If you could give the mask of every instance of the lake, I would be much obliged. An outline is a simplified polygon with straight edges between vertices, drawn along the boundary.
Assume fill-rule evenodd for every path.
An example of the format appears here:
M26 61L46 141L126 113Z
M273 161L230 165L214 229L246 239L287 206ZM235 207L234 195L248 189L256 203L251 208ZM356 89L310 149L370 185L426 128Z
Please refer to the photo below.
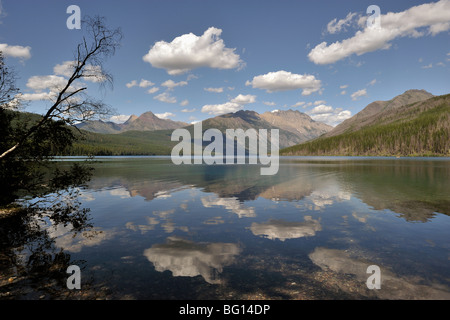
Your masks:
M27 245L13 250L16 261L33 255L33 248L49 252L46 270L51 270L61 260L81 268L81 290L65 289L65 279L70 276L63 269L61 279L47 280L49 286L60 285L56 291L44 290L39 279L14 279L17 266L3 267L4 280L10 275L9 293L1 293L6 298L14 294L16 299L72 298L79 299L383 299L450 299L450 158L288 157L281 157L278 174L271 176L261 176L259 165L173 165L169 157L99 157L92 179L78 196L81 206L88 209L90 228L80 231L69 225L58 224L49 219L39 225L44 232L43 238L29 237ZM367 283L372 274L368 266L379 267L380 289L370 289ZM45 246L36 246L43 239L52 243ZM61 165L80 159L65 158Z

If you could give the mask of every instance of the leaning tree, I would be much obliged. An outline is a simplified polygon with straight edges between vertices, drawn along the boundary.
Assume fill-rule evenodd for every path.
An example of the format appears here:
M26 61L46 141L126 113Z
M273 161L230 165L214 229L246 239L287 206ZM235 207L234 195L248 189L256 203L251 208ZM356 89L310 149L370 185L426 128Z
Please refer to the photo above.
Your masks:
M122 34L120 29L111 29L106 26L104 18L100 17L87 18L82 23L82 36L73 53L73 59L65 62L59 66L58 73L65 77L58 77L58 83L52 87L46 97L50 102L42 116L31 118L22 112L17 112L17 107L25 103L25 95L20 94L18 89L15 85L15 72L7 67L0 53L0 197L0 207L12 202L24 193L31 197L37 197L68 188L74 188L89 178L90 166L83 167L77 164L64 171L54 168L46 172L41 168L50 166L52 156L61 152L70 145L80 136L73 127L77 122L104 116L113 112L101 99L94 98L87 93L87 82L93 82L99 84L101 88L112 86L113 76L104 69L105 60L114 54L120 45Z
M64 225L74 233L83 231L90 227L88 214L89 210L82 207L78 197L80 188L90 177L91 167L87 164L75 164L62 168L51 160L54 153L63 150L79 136L73 127L75 123L108 114L111 110L105 103L88 95L86 82L95 82L103 86L112 84L112 75L105 71L103 64L107 58L113 55L118 47L122 36L120 30L107 28L102 17L89 18L82 22L83 37L75 49L73 59L64 63L60 67L59 73L64 75L48 95L50 102L43 115L31 115L17 110L25 105L25 98L15 84L15 71L6 65L3 55L0 51L0 248L0 274L9 274L14 277L30 279L38 287L48 288L51 281L64 276L67 265L73 264L69 255L53 245L54 239L50 237L45 226L49 224L57 226ZM23 256L19 254L25 247L28 253ZM7 289L14 291L14 281Z
M65 83L56 85L49 96L51 104L47 111L39 121L30 127L6 150L0 150L0 159L11 155L41 128L53 120L60 120L67 124L72 125L77 122L86 120L110 113L111 109L101 101L86 94L86 87L84 79L104 85L112 85L112 75L105 70L103 64L106 59L113 55L120 44L122 36L120 29L110 29L105 26L104 19L99 17L85 19L82 24L85 34L76 48L73 61L66 62L63 66L63 73L68 77ZM21 100L20 94L14 96L17 90L14 85L14 76L4 65L2 60L2 72L5 72L5 81L0 84L0 108L13 108Z

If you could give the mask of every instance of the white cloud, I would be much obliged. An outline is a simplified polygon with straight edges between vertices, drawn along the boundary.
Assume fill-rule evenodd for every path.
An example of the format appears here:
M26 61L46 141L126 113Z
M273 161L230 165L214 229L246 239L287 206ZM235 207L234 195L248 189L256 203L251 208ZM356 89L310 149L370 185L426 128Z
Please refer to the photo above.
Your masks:
M67 85L68 81L65 77L69 78L73 74L76 63L75 61L64 61L63 63L55 65L53 69L54 75L33 76L28 79L26 86L35 92L22 94L17 99L32 101L43 100L54 100L62 89ZM92 65L84 65L83 75L84 75L83 79L92 82L101 82L105 80L105 76L104 76L100 66ZM74 84L67 89L67 94L81 88L80 85ZM73 97L72 102L79 98Z
M172 80L167 80L160 85L168 88L171 89L172 89L179 86L184 86L188 84L188 82L186 81L175 82Z
M422 66L422 69L428 69L432 68L432 63L429 64L425 66Z
M47 75L45 76L33 76L28 79L26 86L29 88L39 92L40 91L48 89L52 90L56 90L63 87L67 84L67 80L63 77L54 75Z
M240 94L228 102L222 104L208 105L204 105L201 110L202 112L214 115L219 115L227 113L232 113L242 109L243 106L247 104L253 103L257 100L255 95L244 95Z
M359 90L351 94L351 97L353 101L355 101L359 98L365 96L367 96L367 92L366 89L362 89L360 90Z
M306 96L321 89L321 81L316 79L314 75L305 75L295 74L283 70L275 72L270 72L263 75L255 76L252 81L247 81L246 84L248 86L250 85L254 88L265 89L268 93L279 91L284 91L291 90L302 89L302 95Z
M324 105L320 105L315 107L310 111L306 113L314 120L325 123L332 126L335 126L341 122L351 117L351 112L347 110L342 110L342 108L338 108L334 109L330 106Z
M184 109L180 111L184 113L189 113L197 111L196 110L196 108L192 108L194 109Z
M130 115L115 115L110 117L109 121L119 124L126 122L130 117Z
M154 97L154 99L158 100L162 102L169 103L176 103L177 101L175 97L169 96L171 95L167 92L164 92Z
M7 57L11 57L23 59L27 59L31 58L31 47L27 46L26 47L22 46L12 46L4 43L0 43L0 51L2 51L4 56Z
M226 48L224 43L220 36L223 30L213 27L209 27L200 37L192 33L182 35L175 38L172 42L158 41L154 45L143 58L144 61L150 63L153 67L165 69L171 75L178 75L200 67L207 67L219 69L233 69L242 67L243 63L238 55L234 52L235 49Z
M368 84L372 86L376 84L377 80L375 79L374 79Z
M434 24L429 27L429 33L434 36L435 35L441 32L442 32L446 31L450 29L450 22L446 22L444 23L440 23Z
M22 94L17 98L20 100L34 101L45 100L51 100L55 98L56 98L56 92L41 92L39 93L28 93Z
M209 92L218 93L222 93L223 91L223 87L219 87L221 88L204 88L205 91Z
M301 106L305 104L305 102L301 101L299 102L298 102L291 106L291 107L295 108Z
M56 75L61 75L66 77L70 77L73 73L74 69L76 66L75 61L65 61L61 64L54 65L53 72Z
M137 86L137 81L135 80L133 80L125 85L129 88L136 86Z
M141 80L139 84L139 87L144 88L146 88L154 85L155 83L152 82L148 80L142 79Z
M318 106L316 105L321 105L326 103L326 101L322 100L318 100L320 101L316 101L315 100L314 105Z
M329 22L327 26L327 30L330 34L334 34L346 29L345 27L349 26L352 22L356 15L356 13L352 13L350 12L345 18L338 21L337 22L337 18L336 18Z
M97 83L98 82L102 82L106 80L106 78L100 66L98 65L86 65L83 72L84 76L83 79L93 82Z
M238 111L242 108L242 105L235 103L231 102L227 102L223 104L209 105L205 105L203 106L201 111L212 115L219 115L227 113L230 113Z
M187 106L189 103L189 101L187 100L183 100L180 104L180 106Z
M43 76L33 76L28 79L26 86L30 89L34 90L34 92L21 94L16 97L21 100L35 101L42 100L54 100L62 89L67 85L68 80L61 76L53 75L47 75ZM73 92L81 87L73 85L67 89L67 93ZM74 97L73 96L72 101L74 101L78 98Z
M173 117L176 115L170 112L164 112L166 113L161 113L155 114L155 116L161 119L167 119L171 117Z
M150 88L147 92L150 94L157 93L155 92L159 91L159 88L157 87L152 87L154 88Z
M341 84L340 89L345 89L349 86L347 85L342 85Z
M345 95L347 92L348 91L345 90L341 91L341 95Z
M89 64L84 66L83 72L84 76L83 79L92 82L101 82L105 80L102 69L99 65L91 65ZM53 69L54 74L64 76L70 78L75 70L77 63L76 61L65 61L61 64L57 64ZM126 85L129 87L129 84Z
M274 106L277 104L274 102L270 102L264 101L263 104L269 106Z
M330 106L323 105L319 105L315 107L308 113L313 114L320 114L329 113L333 111L333 108Z
M256 96L254 95L245 95L239 94L239 95L232 99L231 102L236 104L243 105L254 103L256 100Z
M424 4L412 7L404 11L396 13L390 12L380 16L380 24L381 28L369 28L365 26L368 17L364 16L360 18L358 24L365 29L357 31L353 37L327 45L327 41L321 43L311 50L308 56L311 61L317 64L327 64L334 63L338 61L354 54L360 55L382 49L389 49L391 46L391 41L399 37L420 37L429 34L434 36L439 33L450 29L450 0L441 0L437 2ZM417 29L428 28L428 33Z
M129 88L133 87L138 86L142 88L145 88L153 86L155 83L152 82L148 80L142 79L141 80L138 84L137 80L133 80L125 85Z

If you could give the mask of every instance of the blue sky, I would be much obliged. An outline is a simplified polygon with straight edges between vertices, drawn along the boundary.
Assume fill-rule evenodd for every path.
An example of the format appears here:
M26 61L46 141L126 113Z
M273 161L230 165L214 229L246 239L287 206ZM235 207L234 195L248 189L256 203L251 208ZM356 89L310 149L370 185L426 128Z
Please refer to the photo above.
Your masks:
M355 114L371 102L377 100L388 100L409 89L424 89L436 95L447 94L450 90L450 0L430 1L327 1L270 1L266 0L190 1L116 1L47 1L1 0L0 18L0 49L6 53L8 65L13 66L18 76L17 84L28 99L26 110L41 113L50 102L42 99L46 97L45 80L62 77L55 73L54 67L71 59L81 35L80 30L70 30L66 27L67 7L72 4L80 6L82 16L102 15L106 18L108 26L121 28L124 36L121 48L104 65L114 78L114 88L103 93L97 92L97 84L89 82L89 94L101 96L123 119L132 114L139 115L147 111L174 120L189 122L201 120L223 113L244 109L259 112L293 109L309 114L313 119L334 125ZM378 5L381 14L380 27L377 31L368 30L366 19L373 14L366 14L369 5Z

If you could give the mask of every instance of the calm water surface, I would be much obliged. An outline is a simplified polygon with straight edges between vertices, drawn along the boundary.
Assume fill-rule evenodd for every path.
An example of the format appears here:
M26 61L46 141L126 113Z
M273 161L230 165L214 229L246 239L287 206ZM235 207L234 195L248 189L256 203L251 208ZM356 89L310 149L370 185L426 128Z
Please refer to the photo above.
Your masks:
M173 166L169 158L159 157L100 158L92 179L79 197L83 207L90 209L89 216L92 227L82 232L74 232L72 226L52 223L51 218L44 227L54 250L82 268L82 289L73 294L63 287L54 296L42 295L36 287L17 293L16 298L52 298L59 297L126 299L416 299L450 299L450 158L424 159L317 157L281 158L279 173L273 176L261 176L257 165L228 165L218 166L196 165ZM381 268L381 290L369 290L366 284L370 264Z

